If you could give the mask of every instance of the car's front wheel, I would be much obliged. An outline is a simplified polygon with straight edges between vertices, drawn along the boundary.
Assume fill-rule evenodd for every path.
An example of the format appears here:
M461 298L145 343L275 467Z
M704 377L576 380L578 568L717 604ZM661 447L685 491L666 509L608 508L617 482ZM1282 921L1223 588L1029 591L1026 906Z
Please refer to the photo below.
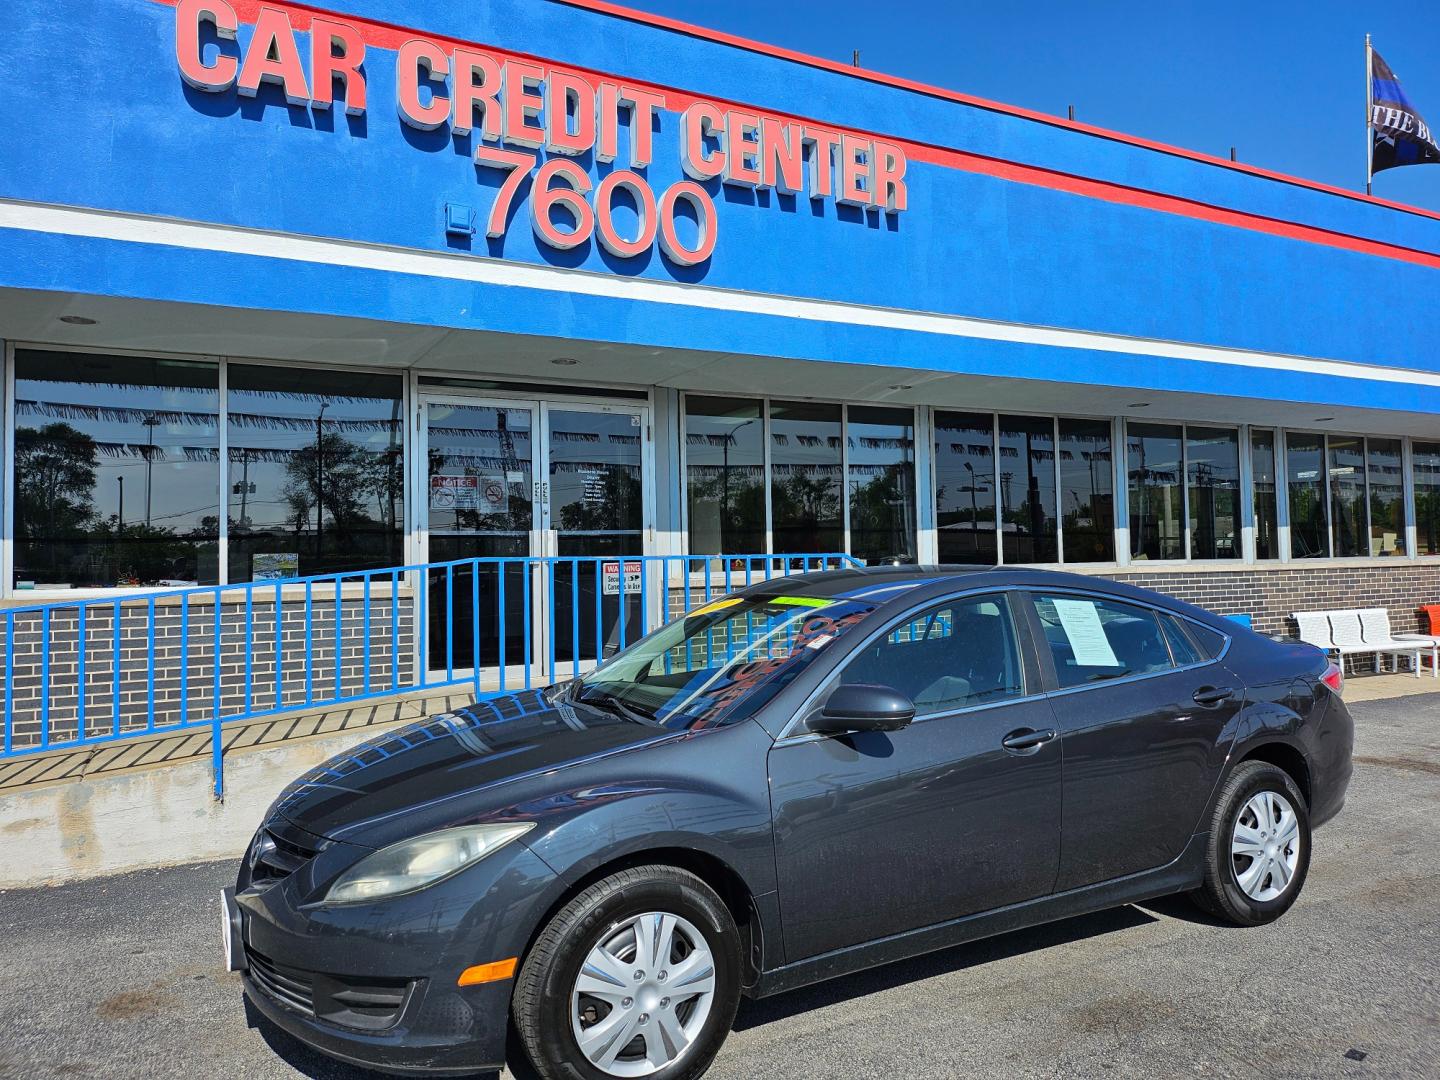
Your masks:
M541 931L519 970L512 1007L513 1020L526 1054L543 1080L601 1080L612 1077L690 1080L705 1073L731 1028L740 995L740 949L736 924L722 900L699 877L674 867L654 864L625 870L592 884L566 904Z
M1294 780L1282 769L1261 760L1242 762L1222 786L1211 821L1204 885L1191 895L1202 908L1236 925L1254 926L1278 919L1296 900L1307 875L1310 858L1311 833L1308 806Z

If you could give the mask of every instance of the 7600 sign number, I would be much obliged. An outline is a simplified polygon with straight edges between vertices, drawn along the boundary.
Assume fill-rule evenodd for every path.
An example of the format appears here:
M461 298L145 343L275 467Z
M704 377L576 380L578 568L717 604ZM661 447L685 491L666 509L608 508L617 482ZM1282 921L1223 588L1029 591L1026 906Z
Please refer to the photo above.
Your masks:
M714 201L698 183L679 180L658 197L644 177L630 170L615 170L596 183L575 161L554 157L536 169L537 158L530 154L485 146L476 149L476 163L506 171L487 221L486 235L493 238L503 236L509 214L523 181L533 175L531 213L534 230L544 243L561 250L573 249L595 236L610 253L628 259L650 250L658 239L665 257L680 266L692 266L705 262L713 254L716 242L716 218ZM618 190L626 190L638 211L638 228L633 236L622 235L615 221L614 205ZM687 203L697 222L697 243L686 247L677 231L678 208L681 202ZM561 228L551 216L557 206L567 209L575 224L572 229Z

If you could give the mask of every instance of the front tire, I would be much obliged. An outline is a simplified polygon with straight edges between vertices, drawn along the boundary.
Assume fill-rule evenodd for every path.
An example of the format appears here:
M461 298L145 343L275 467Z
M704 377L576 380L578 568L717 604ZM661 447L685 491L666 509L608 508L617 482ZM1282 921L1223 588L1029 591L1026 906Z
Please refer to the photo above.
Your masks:
M1206 852L1205 880L1201 888L1190 895L1208 913L1238 926L1256 926L1276 920L1294 904L1308 874L1311 849L1311 831L1308 806L1297 785L1286 772L1264 761L1241 762L1222 786L1213 813Z
M708 1069L729 1032L740 998L741 954L738 930L724 902L699 877L673 866L652 865L625 870L596 882L568 902L541 931L520 968L512 1003L513 1020L524 1051L542 1080L613 1080L620 1077L653 1080L694 1080Z

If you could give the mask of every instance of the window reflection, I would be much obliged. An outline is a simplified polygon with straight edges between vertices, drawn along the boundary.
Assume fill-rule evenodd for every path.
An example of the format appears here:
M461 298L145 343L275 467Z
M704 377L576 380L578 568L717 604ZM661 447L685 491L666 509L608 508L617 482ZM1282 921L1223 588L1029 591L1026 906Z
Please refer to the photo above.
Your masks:
M1186 451L1191 559L1221 559L1238 557L1239 485L1239 457L1238 434L1236 430L1188 426L1186 430Z
M937 411L935 415L936 440L935 445L936 503L940 562L945 563L966 563L988 565L998 562L995 505L996 492L995 477L994 420L992 415Z
M1010 563L1050 563L1058 560L1054 421L1049 418L1001 416L999 422L999 486L1001 497L1001 523L1005 562Z
M885 560L916 561L915 438L913 409L851 406L848 411L849 475L851 554L866 561Z
M1417 541L1418 553L1426 555L1440 555L1440 443L1425 443L1417 442L1412 444L1412 452L1417 529Z
M770 415L774 549L775 553L823 553L843 550L841 424L841 406L809 403L772 402Z
M1359 556L1368 550L1368 543L1361 545L1366 529L1364 439L1359 437L1328 436L1328 463L1333 553L1341 557Z
M1325 503L1324 440L1321 435L1286 432L1286 452L1291 548L1292 558L1315 558L1329 556L1329 545Z
M1367 472L1370 518L1369 555L1374 556L1404 555L1406 551L1406 528L1404 505L1403 470L1400 439L1367 439Z
M1111 445L1111 426L1108 421L1060 419L1059 423L1060 445L1060 474L1064 560L1068 563L1114 561L1113 469Z
M1255 558L1263 560L1280 558L1278 524L1275 442L1273 431L1255 430L1251 435L1253 486Z
M1131 555L1135 560L1158 559L1179 559L1184 558L1182 464L1182 428L1178 425L1128 423L1127 427L1128 481Z
M764 428L760 401L687 395L685 424L687 501L691 554L752 554L765 552Z
M402 562L403 455L401 377L231 363L228 369L229 578L238 582L393 566Z
M147 586L210 584L217 582L219 519L218 466L218 368L212 363L81 353L17 350L15 354L15 583L17 588Z

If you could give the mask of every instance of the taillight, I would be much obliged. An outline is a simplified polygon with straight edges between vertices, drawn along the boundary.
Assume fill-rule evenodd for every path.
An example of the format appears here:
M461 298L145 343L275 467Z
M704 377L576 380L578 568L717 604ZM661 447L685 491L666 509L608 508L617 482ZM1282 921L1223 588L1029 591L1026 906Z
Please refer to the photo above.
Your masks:
M1321 677L1321 681L1332 691L1338 695L1342 695L1344 688L1344 674L1342 668L1333 663L1329 663L1324 673Z

